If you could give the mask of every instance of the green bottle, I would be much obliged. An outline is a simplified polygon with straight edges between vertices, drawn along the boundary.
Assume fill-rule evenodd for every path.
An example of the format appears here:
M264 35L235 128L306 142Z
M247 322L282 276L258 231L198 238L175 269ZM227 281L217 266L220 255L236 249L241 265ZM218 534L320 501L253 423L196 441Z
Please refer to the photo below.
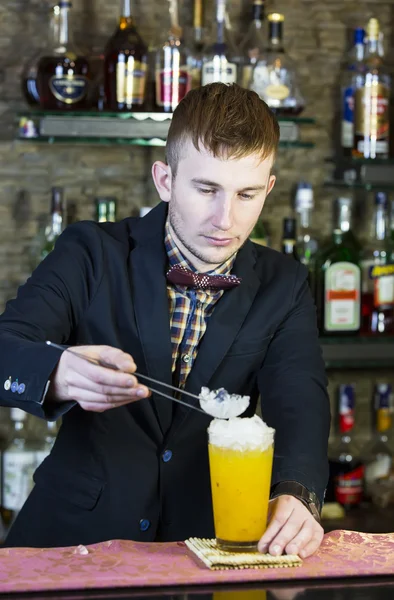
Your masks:
M44 237L41 249L40 258L42 260L52 251L58 238L64 229L65 225L64 220L64 211L65 213L64 201L63 188L57 187L52 187L51 210L49 222L44 231Z
M351 230L352 208L352 200L348 198L337 198L336 203L336 218L331 240L323 246L317 257L316 268L317 292L317 302L319 329L322 335L351 335L358 334L361 326L361 280L360 257L361 246Z
M117 203L116 198L108 197L97 197L96 200L96 222L115 222L116 220Z

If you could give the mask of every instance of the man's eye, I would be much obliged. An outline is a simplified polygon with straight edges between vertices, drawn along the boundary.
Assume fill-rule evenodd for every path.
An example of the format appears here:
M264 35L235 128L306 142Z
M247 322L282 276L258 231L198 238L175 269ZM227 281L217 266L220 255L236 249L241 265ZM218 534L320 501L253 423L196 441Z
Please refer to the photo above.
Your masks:
M205 195L212 194L216 191L213 189L203 188L199 188L199 191L203 194L207 194Z
M249 194L243 193L240 194L240 195L243 199L248 200L250 200L254 198L254 196Z

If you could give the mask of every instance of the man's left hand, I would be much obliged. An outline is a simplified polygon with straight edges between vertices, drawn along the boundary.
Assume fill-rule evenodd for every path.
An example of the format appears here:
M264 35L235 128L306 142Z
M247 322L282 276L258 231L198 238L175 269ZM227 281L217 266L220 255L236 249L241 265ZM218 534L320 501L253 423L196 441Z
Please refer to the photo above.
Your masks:
M297 554L302 558L306 558L314 553L319 547L323 538L324 530L301 501L294 497L289 495L282 495L270 501L270 505L268 519L268 526L258 545L259 552L268 552L273 555L277 556L282 555L284 551L288 554Z

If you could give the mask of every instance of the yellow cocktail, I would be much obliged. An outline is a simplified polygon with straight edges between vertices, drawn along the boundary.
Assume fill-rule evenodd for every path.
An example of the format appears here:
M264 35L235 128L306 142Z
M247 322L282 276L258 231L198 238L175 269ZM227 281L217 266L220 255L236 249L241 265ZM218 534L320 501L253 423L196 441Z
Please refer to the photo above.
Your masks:
M268 427L256 416L251 419L231 419L227 421L213 420L209 429L209 454L215 533L218 545L226 550L255 550L258 542L266 529L272 471L274 430Z

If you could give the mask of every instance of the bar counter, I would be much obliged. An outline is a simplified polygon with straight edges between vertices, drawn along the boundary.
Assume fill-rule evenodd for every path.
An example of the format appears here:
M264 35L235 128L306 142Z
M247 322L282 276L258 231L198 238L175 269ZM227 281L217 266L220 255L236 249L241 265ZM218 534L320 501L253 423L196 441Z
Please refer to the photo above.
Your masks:
M192 600L243 600L293 600L297 598L338 600L352 598L384 600L394 599L394 533L372 534L342 530L327 532L318 552L297 566L280 566L260 568L231 568L214 570L201 561L201 554L195 553L183 542L157 543L146 543L123 540L112 540L92 545L58 548L0 548L0 597L71 598L111 598L146 597L163 598L188 597ZM236 566L242 564L237 557Z
M69 592L54 591L50 593L40 594L34 593L0 594L0 598L16 600L142 600L394 600L394 573L393 577L381 578L339 579L335 581L329 580L320 580L313 583L298 581L294 584L284 583L278 583L267 585L258 584L252 585L185 586L179 586L167 589L157 588L146 590L132 588L120 589L115 587L107 590L80 590Z

